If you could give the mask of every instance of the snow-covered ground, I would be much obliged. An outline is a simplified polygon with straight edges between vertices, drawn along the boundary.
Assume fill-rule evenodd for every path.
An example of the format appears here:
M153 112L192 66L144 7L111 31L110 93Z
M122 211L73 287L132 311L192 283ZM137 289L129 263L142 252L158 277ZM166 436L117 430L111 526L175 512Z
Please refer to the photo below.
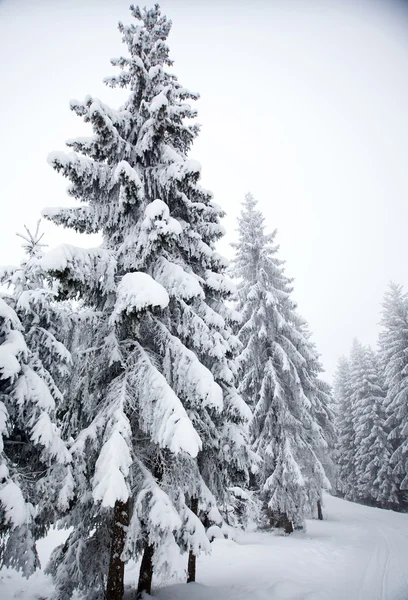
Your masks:
M408 515L361 506L328 496L325 499L325 518L323 522L309 521L307 534L296 534L287 537L262 532L238 534L236 540L216 540L213 544L212 556L200 558L198 562L198 584L179 584L156 588L154 594L160 600L401 600L408 600ZM37 600L48 596L52 588L49 578L41 573L36 574L27 582L10 571L0 572L0 600ZM40 543L40 552L44 561L49 554L52 539ZM136 568L129 568L128 581L133 581L136 576Z

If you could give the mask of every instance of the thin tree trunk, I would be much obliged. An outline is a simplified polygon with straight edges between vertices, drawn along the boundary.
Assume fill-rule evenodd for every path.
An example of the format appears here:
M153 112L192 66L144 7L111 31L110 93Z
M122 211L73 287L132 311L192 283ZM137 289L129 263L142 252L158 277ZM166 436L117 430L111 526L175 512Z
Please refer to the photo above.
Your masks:
M106 600L122 600L124 593L124 563L121 557L125 547L126 529L129 524L130 512L130 504L129 500L125 502L116 501L114 508L114 512L112 528L112 539L106 593Z
M154 546L147 543L145 547L140 568L139 578L137 592L137 597L140 598L143 592L145 592L150 595L151 591L152 580L153 572L153 564Z
M292 521L288 519L287 515L285 513L284 518L284 531L286 534L290 534L294 532Z
M188 572L187 583L191 582L195 582L196 578L196 555L190 549L188 560ZM196 515L198 514L198 498L191 498L191 508L192 512Z
M317 506L318 518L319 520L323 520L323 515L321 502L319 499L317 502Z

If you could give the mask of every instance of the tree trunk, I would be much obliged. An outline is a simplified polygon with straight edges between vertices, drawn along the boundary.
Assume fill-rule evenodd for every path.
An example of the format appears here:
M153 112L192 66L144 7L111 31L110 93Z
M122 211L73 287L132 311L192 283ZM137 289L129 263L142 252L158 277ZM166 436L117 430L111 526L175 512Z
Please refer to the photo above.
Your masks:
M112 539L106 593L106 600L122 600L124 593L124 563L121 558L122 554L124 550L126 534L126 529L129 524L130 514L130 504L129 500L125 502L116 501L114 508L114 512L112 528Z
M196 578L196 555L190 549L188 560L188 572L187 583L191 582L195 582ZM191 509L194 514L198 516L198 498L191 498Z
M286 534L290 534L294 532L292 521L288 519L287 515L285 513L284 518L284 531Z
M319 520L323 520L323 515L321 502L319 499L317 502L317 506L318 518Z
M137 597L140 598L143 592L145 592L150 595L151 591L152 580L153 572L153 564L154 546L146 542L145 550L144 551L140 568L139 578L137 592Z

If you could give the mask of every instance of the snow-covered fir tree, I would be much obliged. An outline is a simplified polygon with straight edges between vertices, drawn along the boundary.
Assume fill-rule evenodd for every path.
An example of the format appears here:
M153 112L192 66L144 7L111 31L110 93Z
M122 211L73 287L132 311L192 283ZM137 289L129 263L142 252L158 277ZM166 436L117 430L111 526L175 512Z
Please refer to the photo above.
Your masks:
M337 455L339 467L340 491L350 500L386 507L397 506L397 489L393 480L391 465L392 448L387 433L385 422L385 386L377 357L371 348L365 347L355 338L352 346L349 360L342 358L339 363L336 379L335 396L337 407L337 417L338 439Z
M357 495L359 499L368 502L373 502L380 506L388 507L397 504L397 489L392 474L390 462L392 449L385 427L385 387L378 364L376 355L371 348L365 348L364 375L364 385L358 404L354 411L356 438L356 467Z
M343 460L346 467L343 469L345 492L345 497L350 500L358 500L357 465L357 457L358 443L356 430L359 423L361 401L365 396L366 392L365 383L365 349L361 343L355 338L352 344L349 363L350 367L349 376L349 385L350 401L349 399L350 412L346 419L345 425L348 431L347 438L347 444L343 446L344 456Z
M387 416L386 425L393 451L391 461L394 481L399 489L399 502L405 507L407 503L408 477L408 298L399 285L391 283L384 298L381 325L382 329L380 335L380 358L385 374L385 382L387 387L386 404L386 412Z
M350 365L349 361L346 357L342 356L339 360L335 376L334 387L335 420L337 432L335 458L338 471L337 475L336 488L341 495L347 497L349 496L349 491L348 478L352 472L352 467L351 462L353 457L355 433L353 422L350 382Z
M338 425L342 433L340 437L342 446L339 450L340 474L342 481L342 486L345 497L350 500L358 500L362 491L362 487L358 480L358 460L357 455L362 433L365 429L360 423L364 409L365 398L368 393L366 382L366 348L355 338L352 344L348 366L348 380L343 390L347 395L342 408L339 412L340 418ZM359 428L359 434L356 433Z
M277 256L278 248L275 244L276 232L266 235L263 216L256 206L256 200L247 193L239 221L239 238L235 246L234 273L239 282L237 308L241 316L238 336L243 347L239 357L240 383L239 391L254 412L251 430L253 449L264 459L258 477L262 497L267 505L271 514L280 514L288 532L294 527L304 527L305 517L316 513L317 502L321 500L322 489L330 487L319 457L327 446L325 427L332 433L331 413L328 407L329 389L317 379L321 369L305 323L296 312L296 305L291 297L292 285L284 272L283 263Z
M5 267L0 269L0 282L9 286L9 294L4 294L0 300L0 529L2 564L21 570L28 577L39 565L35 544L36 539L43 537L56 516L67 510L73 493L73 480L71 470L71 455L61 437L57 423L56 412L62 400L62 393L58 386L66 375L70 360L70 354L58 338L57 331L61 332L64 322L63 314L53 306L53 292L46 284L44 273L39 265L42 249L37 227L36 234L24 236L27 257L19 267Z
M6 286L10 292L6 300L16 312L24 327L27 344L31 351L38 356L44 366L51 375L55 389L55 399L59 405L62 401L62 389L66 383L70 372L71 356L63 342L70 332L72 327L71 315L72 311L70 307L57 302L58 291L47 273L42 269L41 260L46 246L43 242L43 236L40 232L40 221L37 222L36 230L32 233L27 227L24 234L16 234L24 240L22 246L26 256L19 266L0 267L0 282Z
M109 86L129 88L130 96L124 107L114 110L93 97L71 102L71 109L93 128L93 136L70 140L71 154L53 153L48 162L70 180L69 195L82 203L76 208L47 209L46 218L80 232L103 234L100 248L86 249L65 245L45 255L41 266L60 280L59 297L78 299L87 314L91 343L84 351L69 406L72 413L64 416L64 426L78 431L72 447L77 494L64 525L74 528L64 545L54 551L50 565L58 600L69 599L76 588L88 600L106 595L109 600L123 598L123 563L143 552L138 591L150 591L152 567L159 573L176 546L189 553L189 579L194 579L195 555L209 547L202 522L218 526L222 519L218 509L229 502L227 488L246 481L249 461L245 427L251 412L235 390L235 366L232 358L239 344L230 331L231 312L224 303L234 288L224 275L226 262L215 250L215 243L224 233L219 221L223 214L208 191L199 186L200 165L187 157L199 129L192 119L197 115L189 102L196 99L166 68L172 65L166 40L172 23L155 7L149 11L131 7L135 24L118 25L129 55L112 61L122 72L105 80Z

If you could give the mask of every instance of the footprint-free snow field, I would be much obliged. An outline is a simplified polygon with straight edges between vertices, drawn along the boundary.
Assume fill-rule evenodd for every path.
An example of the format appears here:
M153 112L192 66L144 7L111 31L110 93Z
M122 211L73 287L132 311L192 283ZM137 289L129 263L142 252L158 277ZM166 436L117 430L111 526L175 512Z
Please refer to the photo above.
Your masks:
M325 497L325 521L308 521L308 533L285 536L261 532L237 534L236 541L218 540L214 541L212 556L199 558L197 584L156 585L154 593L158 600L408 600L408 515L358 505L330 496ZM36 600L49 597L52 590L50 579L42 573L35 574L28 582L10 571L0 571L0 600ZM51 550L53 535L48 540L40 543L40 552L44 561ZM128 584L135 584L137 576L137 566L130 566L127 573Z

